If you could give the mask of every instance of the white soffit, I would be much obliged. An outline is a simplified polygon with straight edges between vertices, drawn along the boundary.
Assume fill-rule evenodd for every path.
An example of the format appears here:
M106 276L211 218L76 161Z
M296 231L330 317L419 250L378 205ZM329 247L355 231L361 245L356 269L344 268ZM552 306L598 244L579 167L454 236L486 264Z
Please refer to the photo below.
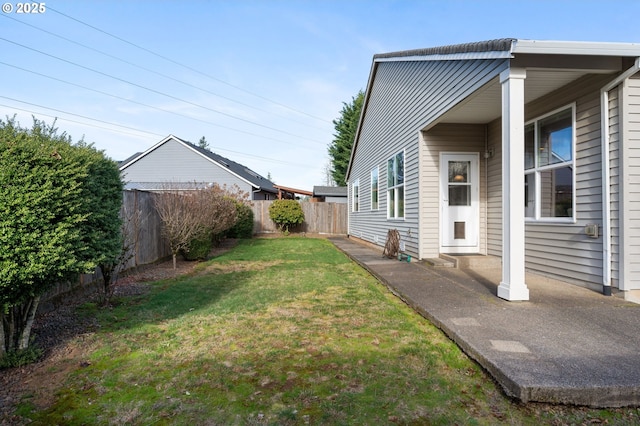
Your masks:
M501 85L498 78L495 78L444 115L438 122L449 123L459 123L482 124L487 123L501 116ZM528 103L564 86L586 74L585 72L573 71L527 70L525 81L525 103Z
M515 54L554 54L577 55L625 56L640 56L640 43L623 43L601 42L551 41L526 40L516 40L511 51Z

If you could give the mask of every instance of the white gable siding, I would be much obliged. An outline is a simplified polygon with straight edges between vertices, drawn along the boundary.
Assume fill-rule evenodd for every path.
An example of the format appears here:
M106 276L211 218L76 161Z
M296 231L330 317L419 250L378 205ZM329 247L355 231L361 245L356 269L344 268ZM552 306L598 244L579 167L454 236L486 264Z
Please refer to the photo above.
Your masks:
M420 159L419 148L420 131L449 109L504 70L507 65L505 60L485 60L481 61L451 61L429 62L421 61L383 62L378 64L368 95L358 141L351 166L349 184L360 178L360 212L350 213L349 234L384 246L388 229L398 229L409 253L418 256L419 201L430 188L419 188ZM405 156L405 220L387 220L387 160L393 155L404 150ZM370 210L370 170L379 165L379 211Z
M621 167L620 174L625 178L620 180L622 195L621 217L623 233L622 239L624 290L640 289L640 75L636 75L628 80L623 90L623 109L621 117L622 121L621 131L623 136L623 140L621 148Z
M152 182L160 184L166 182L179 182L216 183L221 186L227 185L229 188L236 184L241 190L251 193L253 187L245 181L237 177L227 170L177 141L170 139L126 168L123 172L125 182Z

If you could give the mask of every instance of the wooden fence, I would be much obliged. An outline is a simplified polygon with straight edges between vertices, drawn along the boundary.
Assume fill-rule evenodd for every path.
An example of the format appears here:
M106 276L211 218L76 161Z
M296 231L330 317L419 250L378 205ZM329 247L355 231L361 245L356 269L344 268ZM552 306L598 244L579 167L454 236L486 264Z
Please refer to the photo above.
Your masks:
M161 233L161 221L155 207L155 193L133 190L126 190L123 194L122 216L125 220L127 237L133 246L132 256L123 268L125 270L152 263L171 256L170 246ZM347 233L347 203L302 202L301 204L305 217L305 222L290 232L303 232L311 234L338 235L343 235ZM266 234L279 232L277 227L270 218L268 209L273 201L252 201L252 207L254 214L254 234ZM98 270L92 274L82 274L77 281L58 284L43 296L43 301L49 300L78 287L84 287L102 278Z
M301 204L305 219L303 224L291 229L292 232L303 232L313 234L346 235L347 231L347 203L302 202ZM252 206L254 217L254 234L271 233L279 232L276 224L270 219L268 210L273 201L253 201Z
M155 207L155 194L151 192L132 190L125 190L123 196L122 216L127 224L127 237L133 246L134 250L131 258L126 265L124 269L129 269L141 265L149 264L161 259L171 256L170 248L168 243L161 233L161 221Z

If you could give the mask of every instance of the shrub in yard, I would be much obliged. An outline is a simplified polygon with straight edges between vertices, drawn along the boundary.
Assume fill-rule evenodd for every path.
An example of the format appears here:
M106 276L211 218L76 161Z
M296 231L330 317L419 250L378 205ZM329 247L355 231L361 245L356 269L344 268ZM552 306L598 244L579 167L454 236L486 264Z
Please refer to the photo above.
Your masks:
M251 238L253 234L254 217L253 211L249 205L245 203L237 201L236 203L237 219L236 224L228 231L228 237L233 238Z
M41 295L58 283L71 279L80 273L94 270L97 265L110 261L119 253L121 220L119 216L122 197L122 183L117 164L83 140L73 145L67 133L60 134L54 126L35 119L32 129L22 128L13 118L6 121L0 120L0 251L0 359L4 356L15 357L10 363L15 364L29 358L33 352L18 353L27 349L31 341L30 335Z
M300 224L304 222L304 213L300 204L294 200L275 200L269 207L269 214L272 221L277 224L277 225L281 231L288 235L290 227Z
M165 189L155 196L155 206L161 220L163 236L167 239L172 253L174 269L176 269L176 257L179 252L185 253L189 251L189 246L192 241L207 237L221 235L231 227L236 222L236 211L233 199L229 196L228 192L216 185L206 189L202 189L188 193L171 188L171 184L167 184Z
M212 236L208 233L192 239L186 248L182 252L185 259L190 261L201 260L205 260L211 251L213 244Z

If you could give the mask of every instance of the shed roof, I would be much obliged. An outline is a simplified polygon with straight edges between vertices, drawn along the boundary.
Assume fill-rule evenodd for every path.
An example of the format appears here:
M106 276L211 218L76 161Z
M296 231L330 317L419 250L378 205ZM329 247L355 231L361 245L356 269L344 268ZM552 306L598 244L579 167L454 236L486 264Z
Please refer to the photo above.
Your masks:
M345 186L338 187L332 186L313 186L313 195L316 196L344 197L347 197L347 187Z

